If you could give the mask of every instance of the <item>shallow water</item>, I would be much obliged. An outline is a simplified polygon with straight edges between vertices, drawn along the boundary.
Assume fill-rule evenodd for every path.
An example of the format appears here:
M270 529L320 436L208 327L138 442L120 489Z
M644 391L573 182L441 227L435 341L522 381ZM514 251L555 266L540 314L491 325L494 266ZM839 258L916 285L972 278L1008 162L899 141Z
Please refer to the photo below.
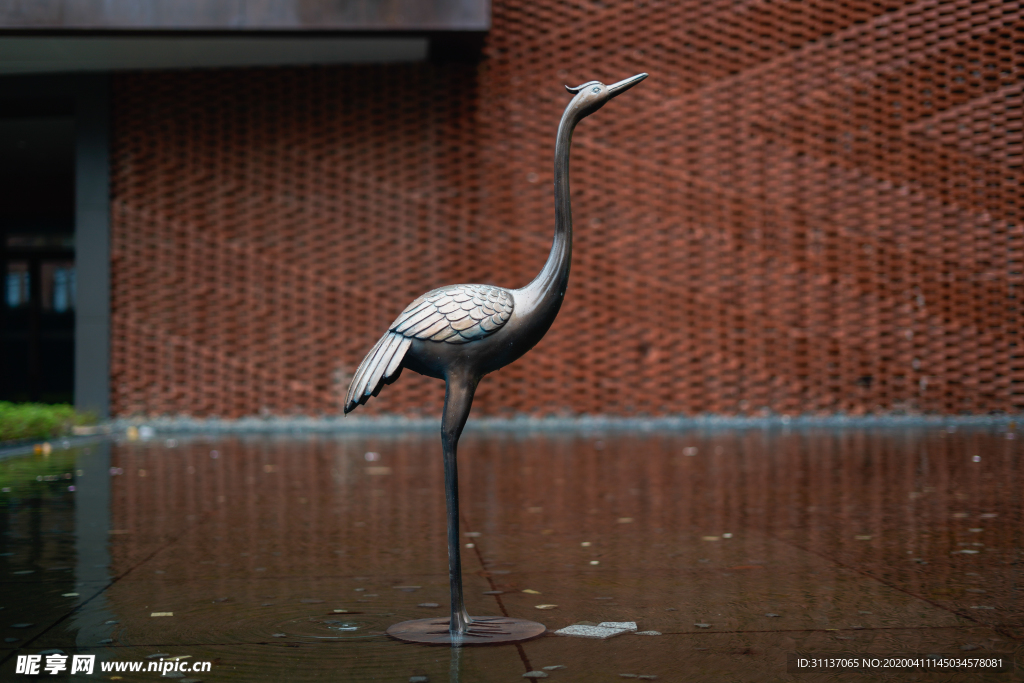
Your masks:
M443 484L438 440L434 434L232 438L168 437L55 449L50 455L0 460L0 638L0 679L17 680L14 656L56 648L109 661L139 660L158 653L213 662L212 672L192 676L203 681L410 680L510 681L548 665L551 680L622 680L619 674L656 675L661 680L863 680L864 674L786 674L787 653L1005 653L1024 663L1024 482L1019 435L1004 427L925 429L778 429L581 433L467 432L459 451L465 590L470 614L518 616L547 624L549 634L518 646L464 649L454 661L450 649L398 643L383 632L400 620L446 615L448 593ZM604 642L551 634L572 623L632 620L658 636L622 635ZM1021 669L1005 674L945 673L940 680L1021 680ZM121 680L153 680L155 673L123 674Z

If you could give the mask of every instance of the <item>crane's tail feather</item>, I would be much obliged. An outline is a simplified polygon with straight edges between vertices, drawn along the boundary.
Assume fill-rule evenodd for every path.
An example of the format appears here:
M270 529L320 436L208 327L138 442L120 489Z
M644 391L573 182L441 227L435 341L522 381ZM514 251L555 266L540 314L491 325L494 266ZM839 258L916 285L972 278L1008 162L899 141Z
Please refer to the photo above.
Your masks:
M357 406L365 404L371 396L377 396L384 385L392 383L398 379L402 369L402 361L413 340L398 333L389 331L379 340L365 357L354 375L348 390L344 411L347 414Z
M371 349L361 363L353 377L347 393L345 408L346 413L355 407L357 396L361 396L365 376L369 366L379 351L381 346L387 338L385 334Z

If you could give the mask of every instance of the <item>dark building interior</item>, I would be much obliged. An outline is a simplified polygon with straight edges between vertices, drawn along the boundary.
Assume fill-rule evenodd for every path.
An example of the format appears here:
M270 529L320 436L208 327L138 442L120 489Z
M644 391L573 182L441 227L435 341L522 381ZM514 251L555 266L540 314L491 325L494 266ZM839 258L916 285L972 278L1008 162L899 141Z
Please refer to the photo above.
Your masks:
M5 107L0 117L0 202L0 279L4 283L0 319L0 399L17 401L72 402L74 385L74 343L76 284L74 252L74 213L75 125L71 103L52 101L21 101L17 107Z

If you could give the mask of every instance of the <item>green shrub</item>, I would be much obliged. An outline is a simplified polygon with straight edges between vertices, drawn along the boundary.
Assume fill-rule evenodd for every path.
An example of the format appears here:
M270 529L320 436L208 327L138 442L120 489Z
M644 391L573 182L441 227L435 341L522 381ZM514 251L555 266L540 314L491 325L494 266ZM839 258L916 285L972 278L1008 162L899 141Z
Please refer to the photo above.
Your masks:
M71 405L53 405L33 403L12 403L0 401L0 442L23 439L44 438L51 438L70 433L73 426L96 423L96 417L90 414L77 412Z

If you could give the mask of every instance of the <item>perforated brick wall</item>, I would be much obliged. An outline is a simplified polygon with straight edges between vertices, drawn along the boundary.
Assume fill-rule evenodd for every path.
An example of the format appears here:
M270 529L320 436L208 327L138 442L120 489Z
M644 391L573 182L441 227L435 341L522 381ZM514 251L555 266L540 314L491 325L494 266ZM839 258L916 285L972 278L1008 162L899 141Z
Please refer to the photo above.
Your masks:
M493 3L493 26L479 63L143 73L116 76L113 99L113 404L116 414L230 415L339 413L349 378L364 354L411 299L432 288L463 281L523 287L544 263L553 232L552 160L555 130L569 95L562 87L596 79L612 82L644 70L650 78L579 125L572 152L574 263L566 304L546 338L526 357L482 382L473 414L855 413L908 410L947 413L1024 410L1021 295L1024 236L1020 222L1024 87L1024 11L1018 2L720 2L558 3ZM359 412L439 415L444 385L407 373Z

